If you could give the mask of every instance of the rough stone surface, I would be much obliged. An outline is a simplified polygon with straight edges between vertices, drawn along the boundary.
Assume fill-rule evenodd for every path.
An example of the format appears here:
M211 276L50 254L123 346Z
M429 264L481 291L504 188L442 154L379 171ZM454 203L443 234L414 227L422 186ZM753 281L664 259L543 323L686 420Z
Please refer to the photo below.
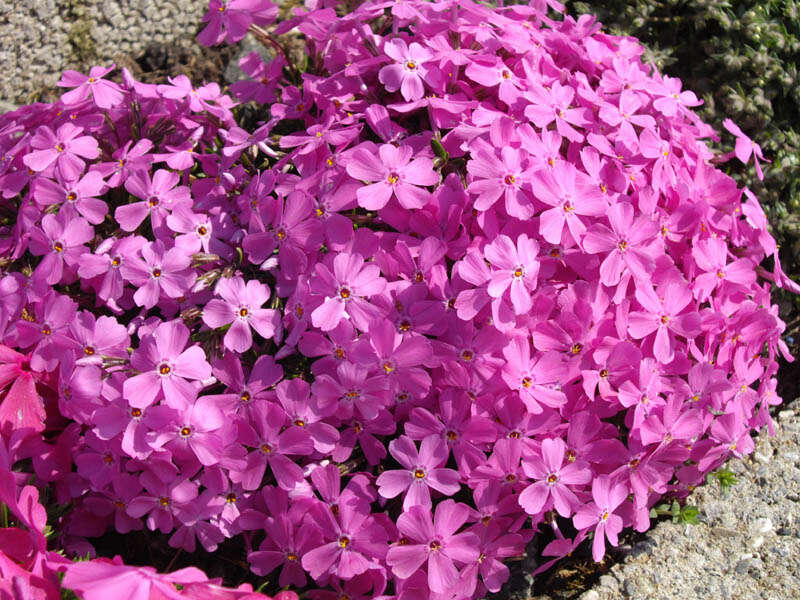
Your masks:
M712 598L746 600L784 600L800 598L800 467L797 462L800 442L800 404L795 400L792 410L782 410L776 422L776 437L770 438L765 434L758 438L754 454L742 461L731 461L727 467L736 473L737 483L725 493L716 482L697 489L688 501L700 510L699 525L687 526L663 522L651 530L644 541L636 543L630 553L604 576L587 597L596 600L610 600L627 597L643 600L660 600L664 598ZM622 582L620 586L608 585L611 581Z
M0 0L0 112L37 100L40 90L54 86L64 69L74 69L83 71L96 64L108 65L121 56L139 54L152 44L178 42L187 46L195 44L194 38L201 25L201 19L207 6L207 0Z

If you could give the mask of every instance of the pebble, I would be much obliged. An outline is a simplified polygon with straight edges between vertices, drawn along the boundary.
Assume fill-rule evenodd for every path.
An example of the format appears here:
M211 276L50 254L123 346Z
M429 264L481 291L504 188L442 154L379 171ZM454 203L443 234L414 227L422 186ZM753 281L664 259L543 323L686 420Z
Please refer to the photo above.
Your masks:
M624 594L630 597L635 595L637 591L636 585L631 579L626 579L623 583L623 590Z
M588 590L582 594L579 598L579 600L599 600L600 596L598 592L594 590Z
M794 416L795 412L794 410L790 409L786 409L778 412L778 418L781 422L782 421L788 420Z
M764 517L755 520L752 527L752 530L757 533L764 534L768 533L773 530L774 526L771 519Z

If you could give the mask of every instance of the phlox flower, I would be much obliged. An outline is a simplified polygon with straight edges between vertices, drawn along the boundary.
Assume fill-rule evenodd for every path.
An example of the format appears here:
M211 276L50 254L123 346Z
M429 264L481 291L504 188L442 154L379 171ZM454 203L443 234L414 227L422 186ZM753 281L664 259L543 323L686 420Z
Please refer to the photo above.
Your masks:
M592 473L585 461L571 462L567 459L565 442L560 438L549 438L542 440L541 454L525 456L522 465L526 475L536 481L525 488L519 495L519 504L528 514L537 515L546 510L552 505L561 516L569 517L580 503L570 486L577 486L588 483L592 478Z
M529 339L517 336L511 339L509 343L503 350L503 354L506 358L506 364L502 370L501 376L510 389L517 390L520 397L530 411L535 414L543 412L542 405L557 408L567 401L564 393L558 386L566 372L566 367L559 353L552 351L537 354L532 359Z
M539 246L537 242L523 233L517 238L516 245L507 235L500 235L484 248L484 257L491 265L491 274L486 292L497 302L508 292L513 310L516 315L528 314L532 307L531 292L536 289L539 267L538 256Z
M479 555L478 545L479 539L475 534L470 532L456 533L469 517L469 508L463 504L458 504L449 499L438 504L433 515L429 508L417 505L404 512L398 519L397 524L400 534L408 539L410 543L393 545L386 554L386 562L396 576L406 580L427 563L427 580L430 590L435 593L443 593L453 590L459 579L459 571L457 565L463 565L476 561Z
M273 21L277 15L278 9L276 5L258 0L210 0L208 10L203 17L202 21L209 24L198 34L198 41L205 46L213 46L225 41L230 44L237 42L245 36L250 25L254 22L260 25L266 25Z
M395 61L394 64L383 66L379 72L379 81L385 85L388 91L393 92L399 89L406 102L418 100L425 95L423 81L436 88L440 75L437 68L424 64L431 60L431 52L416 42L407 45L405 41L397 37L387 42L384 46L384 52Z
M165 169L160 169L154 173L151 181L148 171L139 171L135 172L125 180L125 188L142 201L118 206L115 212L115 218L124 231L134 231L149 214L154 231L161 228L167 216L177 206L190 204L191 199L189 189L184 186L176 186L180 179L179 174Z
M204 466L214 465L220 462L227 436L224 430L226 423L222 413L216 406L212 397L202 396L195 401L187 404L182 410L178 411L166 406L152 407L149 412L151 418L155 415L163 424L159 429L148 434L148 442L155 451L165 446L177 457L184 459L195 457Z
M207 380L211 375L211 367L206 360L204 351L197 345L192 345L186 348L190 333L187 327L179 320L160 323L152 334L143 338L139 346L131 356L131 366L141 372L125 380L123 388L124 396L134 408L143 409L153 404L157 398L162 391L168 405L181 409L192 404L198 392L191 380Z
M359 188L356 193L359 205L368 210L381 210L395 196L402 207L408 209L420 209L429 201L430 193L423 187L437 184L440 176L434 171L431 159L425 156L414 157L413 148L405 144L398 147L388 144L377 147L370 142L364 142L354 149L347 163L346 170L351 177L370 184Z
M220 279L215 290L222 299L212 299L203 308L203 320L205 324L214 329L231 324L223 339L225 347L232 351L241 353L249 350L253 343L251 328L255 329L264 339L271 339L279 325L279 315L276 310L260 308L269 298L269 287L255 280L245 281L239 276L228 279Z
M366 331L372 318L377 316L375 308L365 299L383 291L386 285L386 280L380 276L380 269L377 265L365 262L362 256L356 253L351 254L342 252L337 254L332 261L333 272L322 262L316 264L315 271L316 276L311 280L312 290L325 296L324 302L311 313L312 324L324 331L331 331L345 318L350 318L355 326L362 331Z
M492 147L485 143L481 144L475 141L471 159L467 164L467 171L472 178L467 188L468 193L477 195L473 205L477 211L488 211L502 195L504 199L504 206L509 215L522 219L526 219L532 216L534 212L529 194L531 181L525 151L505 145L501 150L499 159Z
M140 249L141 257L132 254L118 267L123 277L138 287L133 297L135 303L148 309L156 305L162 292L171 298L177 298L183 296L190 288L195 279L194 271L190 267L191 260L183 250L174 247L167 249L160 239L153 242L145 243ZM112 257L112 267L114 261Z
M599 475L592 481L592 502L578 508L572 522L579 531L594 526L594 537L592 547L592 557L598 563L605 553L605 541L606 537L612 546L616 546L618 542L618 536L623 526L623 518L614 513L625 500L628 494L626 486L605 475Z
M723 122L724 128L736 137L735 149L734 153L741 162L746 164L752 155L758 177L763 180L764 176L758 159L768 162L763 155L760 145L753 141L745 134L741 130L730 118L726 118Z
M252 368L247 379L239 358L235 353L227 352L223 357L212 365L212 374L227 387L225 393L215 396L216 402L224 411L247 415L255 404L267 400L272 400L275 396L274 392L268 390L283 378L283 371L271 355L263 355L258 358Z
M393 498L404 492L403 510L407 511L410 507L419 505L431 509L430 488L449 496L455 494L460 488L458 471L441 467L449 457L449 451L445 443L439 436L431 435L422 440L419 451L413 441L405 435L389 442L389 452L405 469L384 471L377 479L378 493L385 498Z
M62 94L61 101L66 105L77 104L83 101L91 94L94 102L98 108L109 109L121 104L125 97L122 88L116 83L102 79L114 69L115 65L105 68L96 65L90 69L88 76L73 70L65 70L56 85L60 87L71 87L76 88Z
M301 427L306 431L313 441L316 451L323 453L330 453L339 439L339 434L336 428L323 421L322 412L311 395L311 385L299 378L281 381L276 388L276 396L291 422L297 427Z
M36 172L40 172L55 164L61 176L68 180L73 181L79 178L85 167L84 159L96 159L99 155L99 148L96 139L88 135L81 135L85 129L70 122L60 126L56 132L46 125L41 125L31 139L31 146L34 150L23 157L23 161L26 166Z
M67 216L76 216L76 213L85 218L89 223L96 225L102 222L108 211L108 205L97 197L106 191L106 184L101 175L98 171L90 171L77 181L58 182L45 178L37 178L32 185L32 195L38 204L47 205L61 204L60 210L67 212Z
M79 263L80 257L88 251L84 245L94 236L94 229L81 217L69 217L68 211L61 211L57 214L47 214L42 218L41 229L33 228L30 233L30 243L31 253L44 256L34 272L34 277L40 277L50 285L60 282L64 274L64 267L74 267Z
M198 485L185 477L177 478L177 468L170 466L170 468L152 468L143 472L139 478L142 485L145 489L146 493L131 499L127 507L126 511L129 516L137 518L147 515L146 524L151 531L159 530L163 533L169 533L173 530L174 517L177 511L184 505L195 499L198 494Z

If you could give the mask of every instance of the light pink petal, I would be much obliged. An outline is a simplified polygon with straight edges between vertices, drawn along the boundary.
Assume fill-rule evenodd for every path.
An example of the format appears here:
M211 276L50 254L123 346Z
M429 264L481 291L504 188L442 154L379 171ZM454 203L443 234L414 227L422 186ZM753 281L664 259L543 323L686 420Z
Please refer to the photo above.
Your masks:
M405 470L389 470L382 473L377 479L375 483L378 487L378 494L385 498L393 498L404 492L414 482L414 476L412 472Z

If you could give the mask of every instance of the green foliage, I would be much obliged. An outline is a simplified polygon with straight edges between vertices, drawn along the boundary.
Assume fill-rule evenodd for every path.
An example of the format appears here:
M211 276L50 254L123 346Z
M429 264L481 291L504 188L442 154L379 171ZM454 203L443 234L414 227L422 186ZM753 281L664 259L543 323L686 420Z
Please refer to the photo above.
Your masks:
M765 155L773 164L765 166L765 181L756 180L752 164L745 170L735 159L729 163L730 174L757 194L775 229L776 238L781 246L785 271L797 274L800 255L800 78L800 0L609 0L601 3L566 0L568 14L594 13L609 33L636 36L647 49L645 58L667 75L681 77L685 89L690 89L705 101L698 110L703 119L722 133L723 151L732 150L733 137L722 129L723 118L730 117L755 141L761 145Z
M725 467L722 467L707 475L706 479L707 483L711 483L713 479L716 479L719 483L723 491L726 492L737 483L734 473Z
M697 516L699 512L695 506L689 505L681 506L677 500L673 500L671 504L665 503L657 505L650 510L650 517L653 519L663 516L671 516L673 523L678 523L686 525L697 525L698 521Z

